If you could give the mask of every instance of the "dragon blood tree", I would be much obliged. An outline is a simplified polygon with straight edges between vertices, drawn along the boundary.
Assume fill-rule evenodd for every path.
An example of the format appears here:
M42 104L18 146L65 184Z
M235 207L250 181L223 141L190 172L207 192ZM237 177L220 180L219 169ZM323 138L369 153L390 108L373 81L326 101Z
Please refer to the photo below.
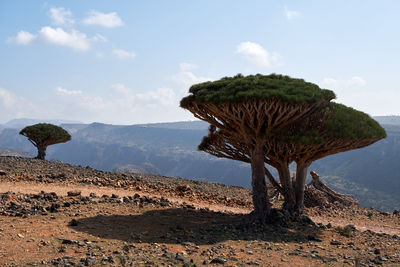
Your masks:
M335 96L332 91L321 89L317 85L286 76L273 74L269 75L262 75L258 74L247 76L238 75L234 77L226 77L216 81L197 84L192 86L189 90L190 95L182 99L180 105L194 114L195 117L208 122L228 135L234 140L243 143L248 149L252 175L252 181L254 214L261 222L265 222L270 212L270 205L267 190L264 161L265 156L264 147L268 140L270 132L284 127L296 121L304 118L320 110L328 104Z
M23 128L19 133L20 134L27 137L30 142L37 148L38 154L36 158L44 160L46 155L46 148L50 145L61 143L71 140L71 136L67 131L60 127L52 124L43 123L39 123L34 125Z
M265 168L266 175L276 189L283 194L285 201L283 207L293 215L299 215L303 212L305 182L308 167L312 162L328 155L364 147L386 137L384 129L374 120L366 114L340 104L329 103L324 109L278 130L273 130L264 147L264 162L276 168L279 174L280 185L274 178L269 171ZM216 156L247 162L250 160L248 147L242 142L232 138L222 130L216 130L214 126L210 128L208 136L204 137L198 149ZM297 166L295 180L290 178L289 165L295 161Z
M291 125L286 129L282 129L281 134L277 135L275 143L276 148L280 148L276 154L269 153L268 155L276 160L282 158L282 154L287 155L289 162L296 161L296 176L291 188L284 188L285 191L288 190L290 195L296 196L290 199L288 205L297 214L301 214L304 207L304 191L308 168L312 162L329 155L361 148L372 144L381 139L386 137L386 132L377 122L368 115L362 112L341 104L333 103L329 103L322 111ZM282 151L291 151L286 153Z
M203 137L202 142L199 144L198 149L205 152L217 157L230 159L244 162L251 163L251 159L249 151L248 146L239 140L233 139L230 135L226 134L223 130L217 130L215 126L211 125L209 128L209 132L207 136ZM276 180L265 166L265 174L270 182L276 190L283 195L286 195L282 187ZM268 164L278 169L279 163L272 160L266 156L264 156L264 163ZM264 148L264 153L267 153L267 149L271 148L270 139L266 144Z

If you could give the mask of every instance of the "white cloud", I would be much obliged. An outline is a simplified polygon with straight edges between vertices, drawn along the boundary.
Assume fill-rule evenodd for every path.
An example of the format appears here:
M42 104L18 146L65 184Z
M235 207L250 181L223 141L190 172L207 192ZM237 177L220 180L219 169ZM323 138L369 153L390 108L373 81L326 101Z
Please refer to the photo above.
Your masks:
M159 88L155 90L142 93L135 93L133 89L129 88L122 83L112 84L111 88L115 91L123 96L122 99L130 101L136 105L144 105L142 104L150 105L148 104L157 106L160 105L167 106L174 105L177 99L177 95L172 89L168 88Z
M36 107L32 103L25 99L16 95L9 91L5 89L0 87L0 121L6 121L11 119L38 115L38 111Z
M175 92L172 89L168 88L158 88L157 90L144 93L140 93L135 95L135 98L137 98L137 100L147 102L151 104L161 105L166 107L170 106L174 106L174 108L176 103L177 105L177 96Z
M122 83L112 84L108 93L97 95L93 95L77 90L71 90L60 87L56 89L58 97L52 103L63 116L65 118L91 122L96 121L108 123L130 124L177 120L183 119L185 114L179 107L180 96L172 89L164 87L149 91L143 92L138 92Z
M96 42L107 42L107 39L103 36L97 33L93 38L88 38L86 34L73 29L68 32L63 29L59 27L55 28L48 26L46 26L41 28L37 35L35 35L25 31L18 32L17 36L8 38L7 42L14 43L22 45L26 45L30 44L34 41L38 43L47 43L62 46L68 47L78 51L88 51L91 47L91 43Z
M371 98L367 95L374 95L376 92L369 92L366 87L367 83L362 77L356 76L346 79L342 79L327 77L323 79L322 83L323 87L334 91L337 97L336 101L355 108L365 111L370 112L378 102L370 103L373 101L377 100L382 97L376 96ZM378 108L375 110L382 110L382 108ZM382 94L386 96L386 93Z
M7 107L12 107L15 103L15 96L8 91L2 88L0 88L0 99L3 106L9 108Z
M106 42L108 41L107 38L100 34L96 34L95 36L90 39L91 41L96 42Z
M207 77L196 76L193 72L189 71L197 68L197 66L193 64L187 63L182 63L178 66L180 66L180 71L177 73L171 76L170 79L176 83L184 87L183 89L187 91L188 87L194 84L212 80L214 79Z
M180 70L174 75L167 80L167 84L155 88L150 90L138 90L132 86L124 83L117 83L113 84L106 90L99 89L92 93L76 88L69 88L62 85L54 88L52 94L43 94L34 99L28 101L5 90L0 88L0 121L4 121L19 117L25 117L41 119L64 119L88 122L98 121L98 122L118 124L128 124L173 121L188 120L193 119L193 115L179 107L179 100L188 93L188 85L212 79L199 76L191 72L195 65L187 63L180 65Z
M121 49L114 49L112 52L114 55L121 59L133 59L137 56L136 55L133 51L128 51Z
M336 94L337 98L335 101L368 113L372 115L380 115L399 114L398 103L398 91L391 89L384 89L376 90L375 85L368 82L363 78L359 76L354 76L347 79L341 79L328 77L323 79L322 83L322 87L333 90Z
M81 95L83 92L79 90L69 90L62 87L57 87L56 90L59 95Z
M300 12L293 10L288 10L285 6L285 10L284 13L286 17L288 20L292 20L298 18L301 14Z
M33 42L36 38L36 36L35 35L25 31L22 30L18 32L18 34L14 37L9 37L7 41L11 43L15 43L21 45L27 45Z
M104 57L104 53L100 51L98 51L95 53L95 57L98 58L103 58Z
M73 30L69 33L65 31L61 28L54 28L47 26L39 30L39 35L40 39L47 43L63 46L69 47L75 50L81 51L85 51L90 49L90 44L89 40L85 34L80 32L76 30Z
M279 65L278 54L275 53L271 54L265 49L260 45L256 43L247 41L248 42L243 42L241 43L237 46L236 53L240 55L245 59L251 63L261 67L273 67Z
M132 91L131 89L126 87L124 84L118 83L116 84L114 84L110 87L113 89L117 92L123 94L127 95L131 93Z
M327 86L328 87L335 89L343 89L355 87L363 87L366 85L366 81L361 77L357 76L354 76L349 79L338 79L327 77L323 79L323 84Z
M74 23L74 20L71 11L64 8L65 7L60 7L58 8L51 8L49 11L49 15L51 19L53 24L58 25L70 25Z
M90 11L88 15L82 22L88 25L99 25L108 28L112 28L124 25L121 19L116 12L107 13L103 13L93 10L91 11Z
M179 65L181 70L184 71L188 71L193 70L198 68L198 66L194 64L188 63L180 63Z

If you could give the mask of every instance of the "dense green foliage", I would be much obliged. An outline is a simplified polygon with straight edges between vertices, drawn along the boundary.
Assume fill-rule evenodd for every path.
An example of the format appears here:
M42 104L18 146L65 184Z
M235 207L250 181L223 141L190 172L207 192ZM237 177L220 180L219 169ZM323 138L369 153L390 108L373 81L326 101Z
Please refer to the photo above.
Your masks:
M194 100L199 103L212 103L216 104L225 103L233 103L240 102L244 100L265 99L270 99L275 98L284 102L297 103L311 103L325 99L330 100L335 98L335 94L331 90L321 89L318 85L307 82L302 79L298 79L287 76L275 74L265 75L260 74L245 76L239 74L233 77L225 77L219 80L206 82L193 85L189 90L191 94L180 101L182 107Z
M314 129L306 128L295 128L293 129L281 129L272 131L269 136L269 140L273 142L286 143L299 144L304 145L319 144L324 142L324 139L318 131Z
M361 139L378 138L376 139L386 138L386 133L384 129L380 126L378 122L373 119L367 114L344 105L332 102L326 107L327 111L327 117L326 121L328 133L328 137L336 138L341 139Z
M64 142L71 140L71 136L67 131L60 127L52 124L43 123L39 123L31 126L26 127L20 131L20 134L26 136L30 141L34 143L38 146L46 146L59 143Z
M328 138L347 140L378 139L386 138L386 132L376 121L367 114L341 104L330 102L324 109L324 110L305 119L295 123L283 129L274 130L267 136L272 140L284 143L292 143L304 145L319 144L323 143Z

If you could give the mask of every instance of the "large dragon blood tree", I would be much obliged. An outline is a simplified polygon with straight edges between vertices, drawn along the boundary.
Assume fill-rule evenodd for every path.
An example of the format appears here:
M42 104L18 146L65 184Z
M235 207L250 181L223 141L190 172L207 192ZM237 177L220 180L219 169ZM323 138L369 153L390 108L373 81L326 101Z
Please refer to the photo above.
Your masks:
M269 75L258 75L227 77L211 82L206 82L194 85L189 90L189 96L182 98L180 105L194 114L194 116L209 123L225 133L235 142L240 142L246 146L252 173L252 181L254 214L261 222L265 222L270 212L271 206L268 197L264 163L265 155L265 147L272 132L287 127L291 124L319 111L325 107L335 96L332 91L319 88L318 86L300 79L296 79L286 76L273 74Z
M376 121L366 114L340 104L329 103L325 108L309 116L280 129L272 131L264 147L264 162L276 168L279 175L280 185L274 178L269 171L265 168L266 175L273 185L285 198L284 208L294 215L301 215L304 205L304 192L307 169L312 162L326 156L333 154L367 146L385 137L385 131ZM204 137L199 149L219 157L223 157L248 162L250 153L246 144L233 138L223 130L210 127L208 136ZM297 163L295 180L290 178L289 165L292 161Z
M71 140L70 134L64 129L58 126L51 124L44 123L40 123L34 125L28 126L23 129L18 133L28 138L28 140L38 149L38 154L36 158L44 160L46 155L46 148L50 145L61 143Z

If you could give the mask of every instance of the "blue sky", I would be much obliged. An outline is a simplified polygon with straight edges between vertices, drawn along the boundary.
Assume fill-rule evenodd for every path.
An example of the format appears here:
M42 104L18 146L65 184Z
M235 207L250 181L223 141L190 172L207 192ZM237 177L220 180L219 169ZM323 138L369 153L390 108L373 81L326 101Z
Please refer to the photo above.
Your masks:
M16 118L25 117L40 119L58 119L119 124L190 120L195 119L190 113L179 108L179 101L186 93L191 84L237 74L280 73L304 79L337 92L337 101L374 115L400 115L400 34L399 1L228 1L221 0L185 1L100 1L0 1L0 123Z

